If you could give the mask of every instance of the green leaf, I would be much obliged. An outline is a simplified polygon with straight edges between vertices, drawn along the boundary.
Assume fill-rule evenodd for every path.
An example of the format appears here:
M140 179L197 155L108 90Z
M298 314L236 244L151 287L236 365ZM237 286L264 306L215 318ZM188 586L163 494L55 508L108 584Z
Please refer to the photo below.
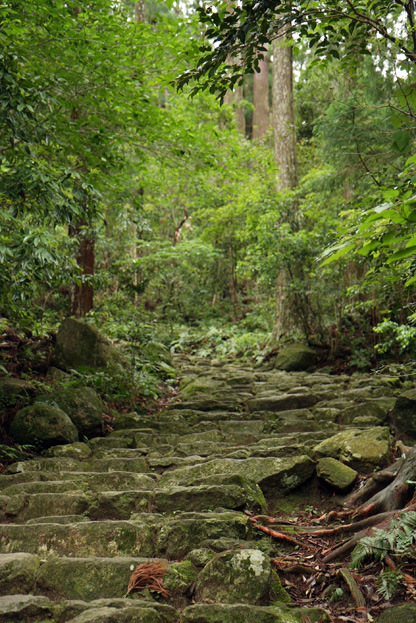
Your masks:
M386 263L389 264L412 256L416 254L416 245L414 246L400 250L394 253L387 259Z

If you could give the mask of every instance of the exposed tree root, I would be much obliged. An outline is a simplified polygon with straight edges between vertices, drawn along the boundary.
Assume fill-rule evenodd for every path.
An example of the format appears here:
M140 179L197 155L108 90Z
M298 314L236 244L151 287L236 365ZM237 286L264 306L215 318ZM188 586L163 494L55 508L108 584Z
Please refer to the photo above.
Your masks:
M257 524L256 520L253 516L248 519L253 523L254 527L258 529L268 535L274 538L289 544L300 547L304 547L304 543L298 540L297 540L290 536L276 531L261 525Z

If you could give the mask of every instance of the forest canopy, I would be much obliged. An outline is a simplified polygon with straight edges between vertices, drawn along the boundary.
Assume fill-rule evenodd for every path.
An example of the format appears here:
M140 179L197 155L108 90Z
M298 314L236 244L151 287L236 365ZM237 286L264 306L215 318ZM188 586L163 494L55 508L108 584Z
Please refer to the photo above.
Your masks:
M0 301L2 322L43 334L69 314L94 319L122 339L143 327L141 340L150 340L157 323L166 341L184 349L187 343L206 352L248 352L260 358L281 342L301 339L321 348L326 357L345 360L352 369L371 367L384 360L413 356L415 339L413 299L416 211L414 137L415 100L414 91L415 32L413 2L282 2L204 3L194 7L176 3L81 1L71 5L58 1L30 0L21 7L9 1L1 5L1 116L0 149L1 253Z

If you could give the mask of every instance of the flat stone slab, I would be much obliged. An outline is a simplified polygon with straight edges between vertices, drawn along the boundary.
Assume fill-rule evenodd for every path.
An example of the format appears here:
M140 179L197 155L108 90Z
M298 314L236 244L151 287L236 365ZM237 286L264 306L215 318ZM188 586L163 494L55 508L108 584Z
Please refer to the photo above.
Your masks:
M52 612L52 602L47 598L43 596L37 596L21 594L9 595L0 597L0 623L23 623L35 621L45 621L45 619L50 619Z
M181 622L186 623L294 623L303 623L307 621L311 623L329 623L330 619L326 612L322 609L318 608L296 608L296 609L274 606L266 606L262 607L258 606L238 604L229 604L220 603L216 604L198 604L187 607L182 612L182 617Z
M156 512L171 512L180 510L187 511L201 511L212 510L219 507L233 510L242 509L254 509L257 504L253 503L251 492L237 485L229 484L227 485L205 485L187 487L175 486L163 489L156 489L154 493L154 508Z
M4 486L2 493L9 496L21 493L57 493L69 491L77 491L90 492L139 489L144 490L154 489L156 482L154 475L129 473L125 472L96 473L90 472L60 472L59 474L47 472L40 473L36 472L30 472L0 477L0 490Z
M146 472L146 460L142 457L131 459L116 458L100 459L90 459L82 461L69 458L46 458L36 459L29 461L13 463L6 469L5 475L23 472L49 471L56 472L66 471L81 472L117 472L121 471L126 472Z
M289 410L294 410L312 407L319 402L320 397L312 393L290 394L279 394L268 396L259 396L247 402L250 412L264 411L279 412Z
M259 458L237 459L218 459L164 473L158 484L162 487L170 485L190 485L197 479L217 474L236 474L252 480L260 486L263 492L272 490L281 493L289 491L295 488L312 476L315 466L314 461L309 457L305 455L299 457L281 458Z
M136 566L144 563L160 561L160 559L154 559L134 557L128 557L110 558L106 557L78 558L69 558L62 557L48 559L41 567L36 577L36 583L34 592L53 596L54 599L64 599L88 601L105 598L123 598L127 591L130 577ZM182 575L181 568L187 571L192 568L190 561L166 563L166 573L164 577L164 584L174 597L185 593L188 586L177 580ZM193 582L194 576L189 584Z
M116 557L132 555L152 556L153 552L153 546L149 526L139 521L94 521L65 525L49 523L22 525L4 524L0 526L0 551L6 554L21 552L26 552L43 556L48 555L75 557L104 556L110 555Z
M56 623L65 623L87 611L94 610L94 614L98 617L103 615L103 608L117 609L118 613L112 612L113 620L119 621L125 619L116 619L117 616L125 617L125 614L118 611L126 609L128 616L132 617L127 621L133 621L135 616L149 616L149 612L143 612L144 610L153 609L153 619L151 619L151 623L160 621L155 614L161 617L161 623L176 623L179 618L179 612L173 607L166 604L157 602L153 600L146 599L144 595L142 600L140 593L136 592L134 599L120 599L116 598L110 599L101 599L88 602L80 600L65 600L59 604L55 605L53 611ZM147 619L143 618L138 621L141 622Z

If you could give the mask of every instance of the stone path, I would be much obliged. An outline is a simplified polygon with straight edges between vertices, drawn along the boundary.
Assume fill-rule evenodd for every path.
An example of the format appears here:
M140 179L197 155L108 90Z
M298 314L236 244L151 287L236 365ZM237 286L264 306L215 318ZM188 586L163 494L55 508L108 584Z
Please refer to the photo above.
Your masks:
M13 464L0 478L0 622L111 623L294 623L330 620L322 609L295 608L284 603L287 598L270 563L270 540L255 532L244 510L258 511L287 509L299 492L312 496L316 459L323 456L339 457L353 468L370 471L387 461L391 440L385 427L388 411L394 402L395 380L388 377L354 377L252 370L235 364L176 357L181 383L181 400L155 416L122 415L115 421L115 430L106 437L52 449L49 456ZM170 595L169 599L149 590L133 591L124 599L132 571L141 563L166 561L166 572L162 582ZM363 429L373 440L370 445L362 436Z

